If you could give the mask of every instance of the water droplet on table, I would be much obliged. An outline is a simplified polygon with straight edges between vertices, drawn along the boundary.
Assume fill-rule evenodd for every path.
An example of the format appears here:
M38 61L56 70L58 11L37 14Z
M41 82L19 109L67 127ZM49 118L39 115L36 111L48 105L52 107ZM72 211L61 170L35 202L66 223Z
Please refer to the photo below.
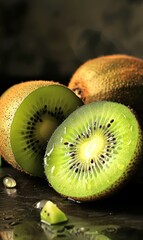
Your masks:
M11 177L8 176L3 178L3 182L4 186L8 188L12 188L16 187L17 184L16 183L15 179Z
M33 206L38 209L42 209L47 201L48 200L42 200L37 202L33 205Z

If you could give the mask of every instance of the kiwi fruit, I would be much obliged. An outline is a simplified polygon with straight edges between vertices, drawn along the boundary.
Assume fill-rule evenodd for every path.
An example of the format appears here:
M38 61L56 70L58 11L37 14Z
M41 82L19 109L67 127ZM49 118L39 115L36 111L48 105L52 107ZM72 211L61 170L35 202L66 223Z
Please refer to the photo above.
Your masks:
M35 176L43 176L43 158L47 142L55 128L74 110L83 104L81 100L69 89L61 84L50 81L41 81L37 80L35 81L29 81L17 84L8 89L0 98L0 106L1 110L0 117L0 138L1 136L0 153L4 159L14 167Z
M60 224L58 223L66 222L68 219L66 215L57 205L52 202L53 201L48 200L45 204L40 213L41 221L43 221L44 222L52 225L53 224Z
M121 54L116 54L110 55L103 56L88 60L81 65L77 69L73 74L69 82L68 87L76 93L80 97L83 99L84 103L88 103L94 101L103 101L105 100L118 102L127 105L136 110L139 115L142 116L142 106L141 102L143 99L143 60L132 56Z
M142 133L141 128L133 111L128 107L120 103L108 101L100 101L98 102L93 102L82 106L70 114L54 132L49 140L44 157L44 168L49 184L61 195L76 201L89 201L103 198L109 196L118 190L127 183L135 171L138 169L138 165L141 161L143 145L142 140Z
M7 161L15 167L20 168L17 163L17 162L13 160L14 158L13 153L11 148L10 137L11 124L14 117L16 111L25 98L33 91L39 87L51 84L56 84L52 81L48 81L36 80L34 81L28 81L19 83L14 85L9 88L1 95L0 100L0 107L1 111L0 116L0 136L1 140L0 149L0 153L4 158Z

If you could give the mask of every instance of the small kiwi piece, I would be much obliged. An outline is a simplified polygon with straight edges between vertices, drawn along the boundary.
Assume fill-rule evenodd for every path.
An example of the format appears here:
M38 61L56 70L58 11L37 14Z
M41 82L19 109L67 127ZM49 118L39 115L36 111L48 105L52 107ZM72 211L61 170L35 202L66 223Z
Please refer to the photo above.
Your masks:
M2 156L13 166L32 175L37 176L44 176L43 167L43 158L48 140L55 129L71 112L83 104L81 100L69 89L61 84L50 82L42 81L41 84L38 80L27 83L22 83L8 90L2 97L0 101L1 110L0 119L0 134L2 141L0 147L0 151ZM9 105L4 108L4 103Z
M136 117L131 109L124 105L115 102L105 101L101 101L99 102L93 102L82 106L71 114L55 131L52 135L48 143L44 159L44 166L47 179L50 184L57 192L66 197L74 200L83 201L89 201L109 196L119 189L131 178L132 174L136 172L137 167L141 160L143 146L142 139L142 132Z
M45 203L45 204L40 213L41 221L43 221L44 222L52 225L53 224L58 224L64 222L66 222L68 219L66 215L56 204L49 200Z
M111 55L102 56L88 60L79 66L73 74L69 82L68 87L74 91L78 96L82 98L85 103L88 103L94 101L102 101L106 100L111 101L115 101L130 106L137 111L138 115L139 113L142 118L142 106L141 102L143 98L143 60L136 57L123 54L115 54Z

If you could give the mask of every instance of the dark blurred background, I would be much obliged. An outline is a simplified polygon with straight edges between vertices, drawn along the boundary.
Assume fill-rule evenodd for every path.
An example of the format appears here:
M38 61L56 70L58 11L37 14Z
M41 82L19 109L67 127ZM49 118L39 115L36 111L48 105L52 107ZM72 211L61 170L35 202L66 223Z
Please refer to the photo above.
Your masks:
M88 59L104 55L116 53L123 53L133 55L137 57L143 58L143 0L64 0L0 0L0 89L1 93L10 86L16 83L32 79L42 79L53 80L68 84L70 78L78 66Z

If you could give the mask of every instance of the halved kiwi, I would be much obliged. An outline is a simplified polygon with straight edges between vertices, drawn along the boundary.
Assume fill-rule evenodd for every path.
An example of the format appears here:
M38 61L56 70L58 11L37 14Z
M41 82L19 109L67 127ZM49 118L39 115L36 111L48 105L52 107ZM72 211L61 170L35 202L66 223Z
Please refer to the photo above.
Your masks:
M52 133L59 124L74 110L83 104L81 100L70 90L67 87L57 83L53 84L49 84L41 83L44 85L38 85L37 89L35 89L36 82L33 81L32 83L29 83L29 87L25 95L26 88L24 83L18 88L15 87L12 95L10 90L4 94L3 98L3 102L7 103L7 99L11 99L11 103L9 100L10 105L6 109L2 109L2 113L0 115L0 123L2 123L0 129L0 134L2 141L0 148L1 153L8 162L14 166L32 175L36 176L40 176L44 175L43 168L43 159L47 143ZM19 91L15 98L14 93L16 90ZM5 132L6 136L2 137ZM20 104L16 103L20 100ZM9 129L5 129L8 125ZM5 123L1 122L5 121Z
M134 172L141 158L143 146L142 141L142 136L140 127L136 118L132 111L127 106L114 102L103 101L99 102L93 102L82 106L71 114L54 132L48 143L44 159L45 173L50 184L56 191L62 195L75 200L84 201L102 198L111 194L126 182Z
M13 153L11 147L10 138L11 124L13 120L15 113L22 102L30 93L36 89L37 89L42 86L47 86L53 84L59 84L59 83L51 81L37 80L33 80L29 81L23 82L13 85L9 88L1 95L0 100L0 140L1 138L0 145L0 153L7 162L11 164L15 167L19 169L21 169L20 168L17 163L14 159Z

